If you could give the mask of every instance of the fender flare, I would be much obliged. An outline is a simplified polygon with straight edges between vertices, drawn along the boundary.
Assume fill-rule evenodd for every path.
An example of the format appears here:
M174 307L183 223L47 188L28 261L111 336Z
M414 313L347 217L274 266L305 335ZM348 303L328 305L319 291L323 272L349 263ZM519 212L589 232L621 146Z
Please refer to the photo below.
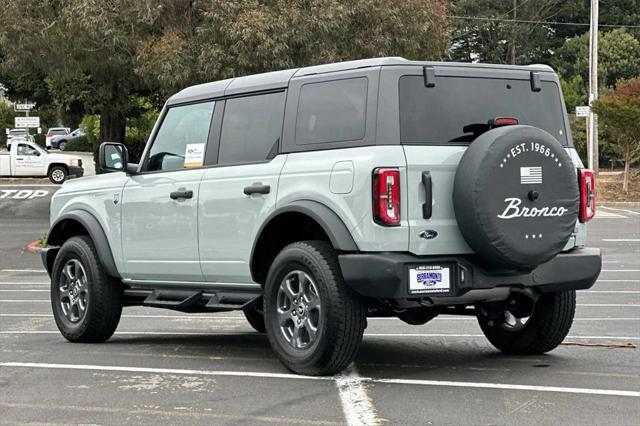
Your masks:
M294 212L304 214L308 216L316 222L321 227L328 237L332 246L337 250L348 252L357 252L359 249L350 232L344 223L335 212L325 205L319 202L311 200L299 200L287 204L277 209L266 218L259 229L254 240L250 258L250 265L254 264L255 253L264 231L272 221L283 214ZM251 272L253 277L253 268L251 265Z
M90 213L84 210L73 210L62 215L54 221L50 229L48 239L48 243L52 245L61 245L64 241L66 224L72 221L77 222L86 229L95 246L100 261L108 275L117 278L121 278L116 266L107 237L102 227L96 218ZM58 250L49 250L47 257L51 255L55 256ZM51 261L51 266L53 263L53 259L47 259ZM49 273L49 267L46 265Z

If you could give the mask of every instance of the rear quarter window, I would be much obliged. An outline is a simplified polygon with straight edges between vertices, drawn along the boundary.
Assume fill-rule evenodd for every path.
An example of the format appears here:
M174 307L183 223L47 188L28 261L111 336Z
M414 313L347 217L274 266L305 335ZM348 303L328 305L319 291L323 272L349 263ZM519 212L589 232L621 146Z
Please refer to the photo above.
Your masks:
M368 81L366 77L353 78L305 84L301 87L296 122L295 140L297 145L360 140L365 137L367 95Z
M464 131L464 127L474 124L486 124L490 119L498 117L513 117L518 119L519 124L534 126L545 130L555 137L561 144L567 146L567 139L559 87L554 82L542 81L542 91L532 92L529 80L501 79L470 77L437 77L435 87L425 87L423 75L404 75L399 80L400 128L401 142L405 144L430 144L469 143L474 135Z

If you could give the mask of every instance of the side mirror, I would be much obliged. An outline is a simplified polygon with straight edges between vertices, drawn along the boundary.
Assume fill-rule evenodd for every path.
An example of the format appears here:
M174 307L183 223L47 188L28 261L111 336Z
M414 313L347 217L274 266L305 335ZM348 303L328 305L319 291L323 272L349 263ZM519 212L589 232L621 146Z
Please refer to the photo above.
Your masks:
M101 172L113 172L128 171L127 164L128 166L128 151L124 144L112 142L103 142L99 148L99 164Z

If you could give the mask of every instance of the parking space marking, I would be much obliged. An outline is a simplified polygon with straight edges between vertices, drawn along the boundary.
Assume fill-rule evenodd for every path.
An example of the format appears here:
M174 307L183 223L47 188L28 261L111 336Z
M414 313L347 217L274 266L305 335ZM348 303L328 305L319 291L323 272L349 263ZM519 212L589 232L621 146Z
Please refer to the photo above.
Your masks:
M380 423L372 403L364 388L363 381L354 365L353 365L346 370L335 376L336 385L338 389L340 400L348 426L363 425L379 425Z
M242 315L234 316L202 315L188 315L184 314L170 315L132 315L124 314L120 318L142 319L146 318L153 319L180 319L181 321L188 320L238 320L242 322L246 322L246 318ZM640 321L640 317L600 317L598 318L574 318L574 321ZM45 318L53 318L53 314L49 313L8 313L6 314L0 313L0 317L13 317L36 318L44 317ZM452 316L442 316L431 320L440 322L445 321L478 321L474 316L464 316L460 317ZM400 322L401 320L396 317L370 317L366 320L383 321L393 321Z
M35 273L40 273L45 274L47 273L46 270L42 269L2 269L1 272L16 272Z
M0 367L19 368L73 370L126 372L139 373L215 376L285 379L321 381L336 380L336 377L316 376L305 376L293 374L260 372L203 370L177 369L138 367L118 366L39 363L9 362L0 362ZM409 379L361 377L361 381L367 383L377 383L437 387L453 387L526 391L615 396L640 398L640 392L636 391L607 389L564 387L516 384L474 382L427 380Z
M581 304L576 304L576 306L581 307L579 306L586 307L640 307L640 304L593 304L583 303Z
M597 293L606 294L640 294L640 290L582 290L578 294L582 293L599 294Z
M48 292L51 290L47 289L0 289L0 292L14 292L12 293L21 292Z
M596 283L601 282L626 282L631 283L640 282L640 279L598 279Z
M603 272L640 272L640 269L604 269L600 271Z
M640 239L602 239L603 242L640 242Z
M599 206L601 210L602 209L615 211L619 211L622 212L636 215L640 215L640 212L626 209L615 208L611 207L603 206Z
M219 332L197 331L115 331L114 336L133 336L143 335L166 336L251 336L258 337L263 335L253 332ZM484 334L457 334L435 333L364 333L364 337L384 337L439 338L484 338ZM640 336L592 336L570 335L565 338L572 339L609 340L629 340L640 341ZM11 330L9 331L0 331L0 335L19 335L24 334L28 335L49 334L61 334L56 330Z
M0 285L8 285L12 286L16 285L22 285L33 286L38 285L36 286L45 285L49 286L50 282L0 282Z

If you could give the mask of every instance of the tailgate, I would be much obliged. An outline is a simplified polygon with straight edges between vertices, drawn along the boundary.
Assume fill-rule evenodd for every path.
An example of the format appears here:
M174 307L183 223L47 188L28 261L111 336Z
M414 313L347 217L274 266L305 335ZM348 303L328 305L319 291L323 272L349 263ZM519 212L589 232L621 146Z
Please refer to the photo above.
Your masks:
M462 146L433 146L403 145L404 150L407 161L407 217L409 224L409 252L419 255L464 254L473 252L464 239L459 230L455 217L452 198L454 179L457 166L466 148ZM425 218L423 212L423 204L428 203L427 196L427 189L423 183L423 173L428 173L431 179L431 217Z

